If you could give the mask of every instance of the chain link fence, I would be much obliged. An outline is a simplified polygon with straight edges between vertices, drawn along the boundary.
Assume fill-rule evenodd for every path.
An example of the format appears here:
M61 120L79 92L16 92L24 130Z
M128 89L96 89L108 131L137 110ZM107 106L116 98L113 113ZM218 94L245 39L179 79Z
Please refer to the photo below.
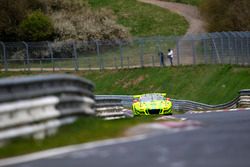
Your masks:
M250 32L217 32L215 33L211 33L195 35L160 37L138 38L126 41L71 41L49 42L0 42L0 64L1 71L15 70L17 71L21 70L25 71L27 70L38 71L49 70L53 71L60 70L91 70L114 69L149 67L163 66L159 55L160 51L164 53L164 63L166 66L170 66L170 62L167 57L167 52L170 47L174 52L174 66L183 65L206 64L227 64L250 65Z

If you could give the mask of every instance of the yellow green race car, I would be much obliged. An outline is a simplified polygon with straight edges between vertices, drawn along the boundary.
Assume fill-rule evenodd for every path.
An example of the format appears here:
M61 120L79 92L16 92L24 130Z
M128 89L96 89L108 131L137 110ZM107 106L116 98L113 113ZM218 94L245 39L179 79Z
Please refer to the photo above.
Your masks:
M133 96L133 100L132 109L134 115L150 115L154 114L167 115L172 115L172 103L169 98L166 98L166 93L151 93L147 94L137 95Z

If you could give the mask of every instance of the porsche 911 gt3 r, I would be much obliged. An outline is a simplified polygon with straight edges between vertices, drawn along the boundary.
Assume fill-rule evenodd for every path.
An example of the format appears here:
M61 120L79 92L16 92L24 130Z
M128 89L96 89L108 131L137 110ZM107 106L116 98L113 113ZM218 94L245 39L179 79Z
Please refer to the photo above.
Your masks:
M167 115L171 115L172 113L172 103L169 98L166 98L166 93L148 93L150 94L146 94L133 96L133 100L132 109L134 115L150 115L154 114Z

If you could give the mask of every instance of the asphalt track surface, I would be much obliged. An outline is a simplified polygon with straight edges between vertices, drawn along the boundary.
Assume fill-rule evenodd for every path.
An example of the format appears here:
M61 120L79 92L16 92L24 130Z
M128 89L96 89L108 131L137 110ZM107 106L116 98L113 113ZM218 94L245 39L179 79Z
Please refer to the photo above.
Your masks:
M217 113L190 114L179 115L175 117L184 117L190 120L197 120L203 123L201 127L193 130L176 132L173 133L164 131L154 134L148 135L145 139L115 144L80 150L65 154L50 157L20 164L13 165L11 166L26 167L108 167L190 167L250 167L250 110L246 111L221 112Z

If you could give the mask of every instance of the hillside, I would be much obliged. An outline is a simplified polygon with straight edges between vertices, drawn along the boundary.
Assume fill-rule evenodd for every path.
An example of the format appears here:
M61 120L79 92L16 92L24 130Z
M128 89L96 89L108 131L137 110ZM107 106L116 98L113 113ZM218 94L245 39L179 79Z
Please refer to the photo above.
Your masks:
M88 78L96 84L96 94L138 94L150 92L166 92L171 98L192 100L212 104L217 104L229 101L238 95L238 90L243 89L250 88L250 68L248 67L233 66L229 65L224 66L216 65L201 65L197 66L186 66L170 68L154 68L136 69L116 71L90 72L78 73L78 75Z
M122 25L130 29L130 33L134 36L146 36L167 35L182 35L187 31L188 25L185 19L177 14L161 8L155 6L142 3L135 0L89 0L89 4L95 9L105 8L113 11L118 18L117 22Z
M182 16L154 6L141 3L135 0L61 0L56 1L52 0L20 0L20 2L15 0L11 0L7 1L0 1L0 5L2 9L0 12L0 41L26 41L69 40L75 39L82 40L106 40L127 39L133 36L145 36L168 35L182 35L187 31L188 24Z
M152 92L166 92L170 98L192 100L212 104L217 104L230 101L231 100L238 95L238 90L243 89L250 88L250 68L246 67L226 65L200 65L196 66L183 66L168 68L150 68L136 69L116 70L90 71L68 72L66 73L77 75L91 80L96 84L95 94L102 94L131 95ZM0 77L3 77L17 75L23 75L40 74L40 72L34 72L30 73L26 72L9 72L7 73L1 72Z

